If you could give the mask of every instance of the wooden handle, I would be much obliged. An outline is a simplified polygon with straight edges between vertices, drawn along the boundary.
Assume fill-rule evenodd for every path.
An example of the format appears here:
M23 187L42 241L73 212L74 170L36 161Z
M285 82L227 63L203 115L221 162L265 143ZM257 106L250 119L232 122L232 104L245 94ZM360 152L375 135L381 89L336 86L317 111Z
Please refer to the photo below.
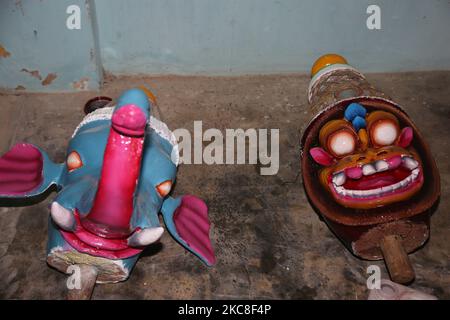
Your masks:
M91 265L82 264L78 264L79 269L80 281L80 289L73 288L68 290L67 300L88 300L91 298L98 274L98 269Z
M400 236L395 235L388 235L381 240L380 247L391 278L395 282L403 284L409 283L414 280L415 276L414 270L410 262L409 258L402 245Z

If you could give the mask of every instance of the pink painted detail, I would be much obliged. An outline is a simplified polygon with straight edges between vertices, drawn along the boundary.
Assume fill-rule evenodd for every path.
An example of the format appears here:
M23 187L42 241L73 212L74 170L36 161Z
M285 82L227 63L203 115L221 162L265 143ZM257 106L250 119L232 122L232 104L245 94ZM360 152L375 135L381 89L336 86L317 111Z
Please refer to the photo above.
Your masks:
M346 176L352 179L359 179L361 178L363 174L362 169L361 167L353 167L349 168L346 168L345 171Z
M398 139L396 144L401 147L404 148L408 148L411 143L413 139L413 129L410 127L405 127L402 131Z
M387 164L388 163L390 171L391 170L398 168L402 163L402 159L401 156L395 156L388 159L386 159Z
M328 153L322 148L318 147L315 147L310 149L310 154L314 160L314 161L323 166L328 166L332 165L335 161L335 159Z
M147 119L145 115L138 106L131 105L126 105L115 111L112 117L112 126L115 130L124 135L131 136L139 136L144 134L146 125Z
M175 212L173 218L176 229L181 238L195 251L202 255L207 260L210 265L215 264L216 260L209 236L210 224L208 217L208 209L205 203L200 199L191 195L187 195L182 197L181 203Z
M91 233L85 229L81 223L79 213L75 209L74 214L76 225L75 232L71 232L60 229L60 231L64 239L75 249L80 252L86 253L94 256L98 256L111 259L124 259L135 255L141 253L143 249L129 247L126 239L109 239L101 237Z
M126 106L119 109L114 113L111 127L105 152L101 175L97 191L92 209L85 217L81 218L81 224L90 232L105 238L126 238L131 234L130 221L133 212L134 194L139 177L143 146L146 121L142 122L143 112L135 106ZM143 132L141 136L121 134L130 130L134 133ZM131 120L125 117L133 118ZM117 130L120 129L122 133Z
M38 148L30 144L24 143L18 143L0 158L0 195L23 195L29 193L40 186L43 181L43 158L41 153Z

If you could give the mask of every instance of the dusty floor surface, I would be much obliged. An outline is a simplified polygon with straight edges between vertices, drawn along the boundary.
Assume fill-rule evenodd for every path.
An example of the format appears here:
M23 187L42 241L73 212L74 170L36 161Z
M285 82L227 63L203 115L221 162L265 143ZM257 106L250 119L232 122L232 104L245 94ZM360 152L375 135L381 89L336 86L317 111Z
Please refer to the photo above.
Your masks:
M186 77L122 77L109 79L100 93L115 98L123 90L143 83L151 86L158 99L162 117L171 129L182 128L193 129L193 120L203 120L203 128L280 128L280 170L276 176L261 176L256 165L184 165L180 166L174 195L189 193L203 197L210 207L211 233L218 260L216 267L208 268L192 255L187 253L165 233L160 244L150 247L138 262L128 281L119 284L97 285L93 299L175 299L179 298L324 299L367 299L366 268L373 263L355 258L334 236L311 208L305 196L299 175L299 142L301 129L309 116L306 95L309 79L306 75L285 76L255 76L230 78ZM427 138L438 164L442 180L442 195L439 207L432 217L431 238L425 247L409 256L416 269L416 281L410 286L445 299L450 299L450 163L449 155L450 129L450 72L431 72L430 73L374 74L367 76L372 83L389 94L404 107ZM60 299L65 297L66 276L46 266L45 254L48 207L55 194L51 194L44 202L30 207L0 208L0 298L17 299ZM99 93L93 92L50 94L25 94L18 91L12 94L0 94L0 148L2 153L17 141L31 142L47 150L53 160L63 162L69 137L83 116L82 107L87 99ZM376 262L381 268L384 277L389 277L383 263Z

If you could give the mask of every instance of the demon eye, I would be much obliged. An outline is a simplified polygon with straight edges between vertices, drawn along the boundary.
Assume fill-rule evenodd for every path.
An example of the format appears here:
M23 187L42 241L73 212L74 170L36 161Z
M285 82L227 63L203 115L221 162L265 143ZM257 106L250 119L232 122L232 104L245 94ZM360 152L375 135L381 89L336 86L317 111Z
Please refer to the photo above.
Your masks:
M352 126L352 124L345 120L331 120L324 125L321 129L319 133L319 139L320 145L326 149L330 153L335 157L341 157L354 152L357 147L359 147L359 142L357 134Z
M156 189L160 196L164 198L165 197L169 194L170 190L171 190L172 184L171 180L168 180L161 183L157 186L156 185Z
M72 151L68 156L66 162L67 168L69 172L71 172L83 166L83 163L80 156L76 151Z
M374 124L371 131L372 137L374 143L381 146L385 146L390 145L394 143L398 136L398 129L396 125L392 121L386 120L381 120L377 122L379 123Z
M342 156L353 153L356 147L356 143L355 136L350 132L346 130L339 130L328 137L328 146L331 151L337 156Z
M399 123L397 119L393 114L383 111L375 111L370 113L367 117L368 131L373 147L386 146L395 143L400 131Z

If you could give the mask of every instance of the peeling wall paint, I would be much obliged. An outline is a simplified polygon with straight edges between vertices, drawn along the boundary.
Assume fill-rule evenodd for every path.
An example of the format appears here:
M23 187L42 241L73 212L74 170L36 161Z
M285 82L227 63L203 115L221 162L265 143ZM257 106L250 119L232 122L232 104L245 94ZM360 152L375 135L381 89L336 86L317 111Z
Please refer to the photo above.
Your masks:
M75 81L72 83L72 87L77 90L87 90L88 88L89 78L86 77L79 80L80 81Z
M14 0L14 5L15 3L16 8L18 8L22 14L22 16L25 16L24 11L22 4L22 1L20 0Z
M23 68L22 67L21 72L25 72L29 74L31 76L39 80L42 80L42 78L38 70L33 70L31 71L25 68Z
M6 58L10 56L11 55L10 52L8 52L1 44L0 47L0 57L2 58Z
M75 79L90 78L83 88L88 89L98 89L102 78L101 69L96 58L96 39L94 35L94 24L89 13L95 8L94 0L57 0L35 1L3 0L0 3L0 88L8 88L14 90L40 91L74 91L72 83ZM78 5L81 10L81 30L69 30L66 25L67 14L66 10L69 5Z
M46 76L46 78L40 83L44 86L50 85L57 77L58 76L54 73L51 73Z

